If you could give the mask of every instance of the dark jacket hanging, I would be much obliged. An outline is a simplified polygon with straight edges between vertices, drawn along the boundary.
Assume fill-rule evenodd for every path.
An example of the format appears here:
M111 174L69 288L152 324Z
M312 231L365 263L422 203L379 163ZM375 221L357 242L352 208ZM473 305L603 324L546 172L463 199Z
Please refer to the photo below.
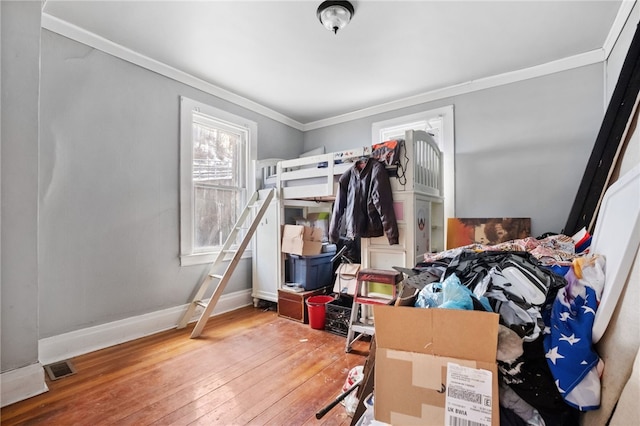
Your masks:
M398 244L398 227L393 205L392 191L389 176L383 164L374 159L369 158L361 170L356 164L339 177L339 187L332 214L329 230L329 237L332 242L338 242L341 225L343 220L347 239L378 237L386 234L390 245Z

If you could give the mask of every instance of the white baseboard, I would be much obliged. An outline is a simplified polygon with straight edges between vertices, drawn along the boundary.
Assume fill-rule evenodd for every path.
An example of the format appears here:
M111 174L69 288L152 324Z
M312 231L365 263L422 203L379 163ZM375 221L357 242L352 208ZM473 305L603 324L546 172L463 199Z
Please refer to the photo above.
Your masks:
M38 343L40 364L44 365L60 361L156 333L174 328L188 308L188 304L171 308L92 327L42 339ZM218 315L227 312L252 304L251 289L227 294L221 296L213 311L212 316ZM191 320L195 321L197 317Z
M0 406L3 407L48 391L44 375L44 369L40 363L36 363L19 369L3 372L0 376L1 391L0 396Z

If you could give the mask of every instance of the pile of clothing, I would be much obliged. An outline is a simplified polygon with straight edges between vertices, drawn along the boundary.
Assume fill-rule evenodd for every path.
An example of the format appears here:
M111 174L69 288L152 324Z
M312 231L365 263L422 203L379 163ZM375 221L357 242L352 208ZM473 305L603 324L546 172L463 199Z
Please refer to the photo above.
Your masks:
M600 377L603 365L592 344L592 327L604 283L604 257L590 253L587 246L566 235L550 235L545 237L514 240L492 246L476 244L425 256L425 260L417 265L404 283L417 289L415 307L483 310L498 313L500 317L497 358L500 381L500 409L502 425L565 425L578 424L580 411L598 409L600 400Z

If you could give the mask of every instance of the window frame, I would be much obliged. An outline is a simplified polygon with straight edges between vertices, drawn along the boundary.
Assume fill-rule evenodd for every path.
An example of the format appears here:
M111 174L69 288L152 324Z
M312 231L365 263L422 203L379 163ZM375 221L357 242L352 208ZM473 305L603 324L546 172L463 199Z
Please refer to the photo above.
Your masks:
M455 216L455 150L454 127L454 108L452 104L447 106L372 123L372 145L382 142L389 132L402 132L406 129L427 130L435 125L439 125L440 131L436 141L443 153L443 190L445 223L447 218Z
M209 121L206 125L214 125L219 124L221 128L229 128L241 131L246 134L246 140L241 150L242 161L237 182L237 188L241 191L240 204L237 208L238 216L244 207L248 199L255 189L253 164L257 157L257 123L242 117L204 103L182 96L180 100L180 205L180 260L181 266L186 266L212 263L220 252L221 246L212 247L211 251L195 250L195 243L194 217L195 211L193 172L193 127L194 121ZM251 253L248 249L242 257L250 257Z

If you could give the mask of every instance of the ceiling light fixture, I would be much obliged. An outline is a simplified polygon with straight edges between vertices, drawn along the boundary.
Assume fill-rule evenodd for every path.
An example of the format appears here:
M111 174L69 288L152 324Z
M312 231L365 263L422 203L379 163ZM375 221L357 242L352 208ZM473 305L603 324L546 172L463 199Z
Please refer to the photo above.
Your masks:
M329 0L321 3L317 10L317 16L324 27L336 34L338 30L344 28L350 21L354 13L353 5L348 1L333 1Z

